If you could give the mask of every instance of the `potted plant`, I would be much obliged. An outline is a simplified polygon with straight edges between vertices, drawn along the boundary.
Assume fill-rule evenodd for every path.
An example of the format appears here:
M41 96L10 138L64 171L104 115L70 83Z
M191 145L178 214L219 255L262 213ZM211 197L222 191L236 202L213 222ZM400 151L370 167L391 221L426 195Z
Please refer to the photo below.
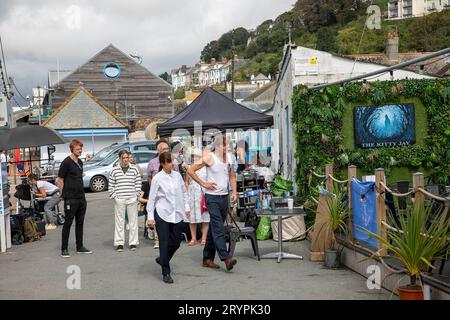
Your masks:
M336 238L336 234L341 233L345 234L347 229L348 205L344 198L345 196L344 192L340 190L336 185L334 188L335 192L327 197L327 210L329 214L329 220L322 227L322 232L325 232L327 240L328 238L328 248L325 249L325 255L324 266L331 268L337 268L340 264L340 252L338 247L338 243Z
M437 259L441 259L448 248L449 242L449 220L447 217L447 213L442 210L432 215L432 206L425 207L423 203L421 204L415 204L411 211L409 209L397 223L390 213L394 229L388 228L386 240L376 234L367 230L363 230L363 232L377 239L379 243L387 248L387 255L381 256L377 252L371 257L384 259L391 258L399 260L406 269L410 280L409 284L398 288L400 300L423 300L422 275L434 267L431 262Z

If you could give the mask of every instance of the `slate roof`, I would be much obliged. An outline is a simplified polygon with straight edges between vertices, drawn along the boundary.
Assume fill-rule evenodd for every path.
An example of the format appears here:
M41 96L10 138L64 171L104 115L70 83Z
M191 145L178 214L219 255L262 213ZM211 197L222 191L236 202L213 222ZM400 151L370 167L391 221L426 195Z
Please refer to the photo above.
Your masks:
M262 81L269 80L270 82L270 79L266 76L261 73L259 74L253 79L251 80L256 81Z
M61 104L51 116L44 121L43 125L55 129L70 129L115 128L123 128L128 125L124 122L105 105L101 103L98 99L82 86L80 86Z

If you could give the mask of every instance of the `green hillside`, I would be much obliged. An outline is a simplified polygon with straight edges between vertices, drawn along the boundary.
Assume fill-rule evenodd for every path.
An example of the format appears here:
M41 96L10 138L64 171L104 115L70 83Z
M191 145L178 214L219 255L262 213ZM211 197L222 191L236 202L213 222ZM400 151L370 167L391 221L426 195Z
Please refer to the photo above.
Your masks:
M236 71L235 76L236 81L248 80L252 74L261 73L274 76L277 71L282 55L283 46L288 42L288 30L290 26L292 41L298 45L344 55L350 54L384 52L388 31L398 30L400 41L399 48L400 52L417 51L436 51L450 46L450 10L430 14L424 17L399 20L390 20L382 19L381 28L372 30L364 27L367 16L366 12L368 4L360 0L343 0L338 3L333 0L298 0L293 9L280 15L274 20L268 20L259 25L254 31L250 32L242 28L234 29L235 49L239 56L249 59L248 63ZM210 42L203 50L201 54L201 60L208 61L212 58L231 57L233 31L229 31L216 40ZM372 2L381 7L382 17L387 17L387 6L388 0L376 0ZM365 28L364 35L361 41L361 36Z

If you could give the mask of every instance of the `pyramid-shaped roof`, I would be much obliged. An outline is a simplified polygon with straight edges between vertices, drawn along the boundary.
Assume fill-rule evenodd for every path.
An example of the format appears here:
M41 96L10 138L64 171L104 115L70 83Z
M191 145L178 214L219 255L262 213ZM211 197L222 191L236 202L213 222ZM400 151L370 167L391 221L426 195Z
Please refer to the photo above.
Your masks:
M157 133L161 136L170 136L175 129L187 129L191 134L194 133L194 121L202 121L202 130L203 132L209 129L218 129L222 131L229 129L253 129L266 128L272 126L273 122L273 117L254 111L239 104L221 94L213 89L208 87L187 107L166 122L158 125Z
M83 129L106 128L123 128L128 126L120 118L111 111L86 89L81 86L72 93L56 110L49 118L44 121L43 125L54 129Z

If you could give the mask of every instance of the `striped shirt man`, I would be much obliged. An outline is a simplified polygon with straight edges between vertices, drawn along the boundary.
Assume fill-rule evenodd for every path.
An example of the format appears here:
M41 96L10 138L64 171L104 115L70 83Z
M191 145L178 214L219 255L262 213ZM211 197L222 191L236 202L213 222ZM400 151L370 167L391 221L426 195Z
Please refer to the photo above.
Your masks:
M141 191L142 183L141 175L135 165L130 165L126 167L121 167L119 164L117 167L113 168L111 172L109 177L109 181L108 185L109 195L111 199L127 199L134 198L138 197Z

